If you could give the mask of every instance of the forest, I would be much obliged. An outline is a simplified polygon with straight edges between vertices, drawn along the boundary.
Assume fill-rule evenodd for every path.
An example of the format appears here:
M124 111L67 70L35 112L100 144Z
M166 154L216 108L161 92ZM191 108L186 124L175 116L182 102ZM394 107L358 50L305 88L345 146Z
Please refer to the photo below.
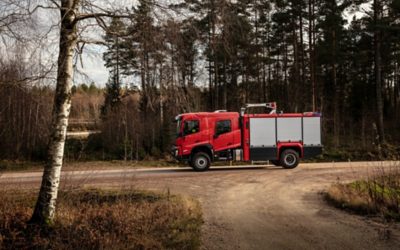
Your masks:
M351 159L388 159L397 157L400 153L400 1L394 0L341 0L275 0L271 1L253 0L186 0L167 5L149 0L142 0L127 9L123 17L113 16L103 23L100 43L106 50L101 56L109 72L108 82L74 82L69 130L75 129L73 120L93 120L91 126L100 131L84 140L68 139L66 146L66 160L114 159L137 160L166 157L175 136L174 118L177 114L187 112L223 110L237 111L246 103L278 102L278 109L286 113L311 111L323 113L323 140L325 148L324 159L346 160ZM32 71L44 71L20 59L28 52L17 46L11 56L0 56L0 159L45 160L50 133L54 83L45 77L32 79ZM0 18L0 34L5 30Z

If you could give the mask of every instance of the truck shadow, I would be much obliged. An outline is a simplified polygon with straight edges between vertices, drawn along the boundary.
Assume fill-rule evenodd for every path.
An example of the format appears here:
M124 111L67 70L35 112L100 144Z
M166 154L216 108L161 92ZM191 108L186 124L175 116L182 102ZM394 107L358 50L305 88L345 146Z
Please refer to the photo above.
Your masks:
M283 168L272 166L236 166L222 167L214 166L216 167L212 167L207 171L228 171L247 170L282 170Z
M216 166L210 167L207 171L201 172L197 172L192 169L192 168L188 167L184 167L177 169L170 169L158 170L156 171L160 173L175 172L191 172L199 174L199 173L216 172L222 172L227 171L225 172L242 171L256 171L267 170L269 171L284 170L283 168L274 166L268 166L270 165L266 166Z

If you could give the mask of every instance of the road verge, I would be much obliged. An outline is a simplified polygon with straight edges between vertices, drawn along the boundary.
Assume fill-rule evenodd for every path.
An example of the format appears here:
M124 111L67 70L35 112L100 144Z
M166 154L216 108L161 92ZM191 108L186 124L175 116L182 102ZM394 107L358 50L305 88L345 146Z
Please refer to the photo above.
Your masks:
M326 193L325 197L327 201L337 207L344 209L363 215L379 216L386 220L400 221L400 171L399 166L396 164L389 168L376 168L367 178L354 181L350 183L337 183L331 186Z

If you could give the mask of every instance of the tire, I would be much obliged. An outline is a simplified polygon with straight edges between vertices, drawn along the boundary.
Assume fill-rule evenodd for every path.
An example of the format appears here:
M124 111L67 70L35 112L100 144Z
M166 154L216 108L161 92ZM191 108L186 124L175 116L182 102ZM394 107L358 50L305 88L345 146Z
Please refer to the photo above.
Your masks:
M210 166L211 160L210 162L210 158L207 153L201 152L197 152L199 153L195 153L191 160L190 164L192 168L196 171L206 171Z
M297 167L299 163L299 157L298 153L294 150L290 149L287 149L283 151L280 158L280 164L283 168L288 169L292 169Z
M280 161L278 160L270 160L269 162L274 165L277 166L281 166L280 163Z

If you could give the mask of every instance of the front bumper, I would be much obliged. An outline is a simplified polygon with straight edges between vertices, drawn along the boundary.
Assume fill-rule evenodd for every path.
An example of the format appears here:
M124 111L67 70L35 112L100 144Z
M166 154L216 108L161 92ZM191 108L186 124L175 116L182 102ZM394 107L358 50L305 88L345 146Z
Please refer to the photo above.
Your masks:
M170 154L175 158L178 156L179 152L179 148L174 145L171 147Z
M182 155L178 154L180 153L179 147L178 147L174 145L174 147L173 145L170 152L173 158L174 157L176 160L180 161L185 162L189 161L190 157L190 153L189 155Z

